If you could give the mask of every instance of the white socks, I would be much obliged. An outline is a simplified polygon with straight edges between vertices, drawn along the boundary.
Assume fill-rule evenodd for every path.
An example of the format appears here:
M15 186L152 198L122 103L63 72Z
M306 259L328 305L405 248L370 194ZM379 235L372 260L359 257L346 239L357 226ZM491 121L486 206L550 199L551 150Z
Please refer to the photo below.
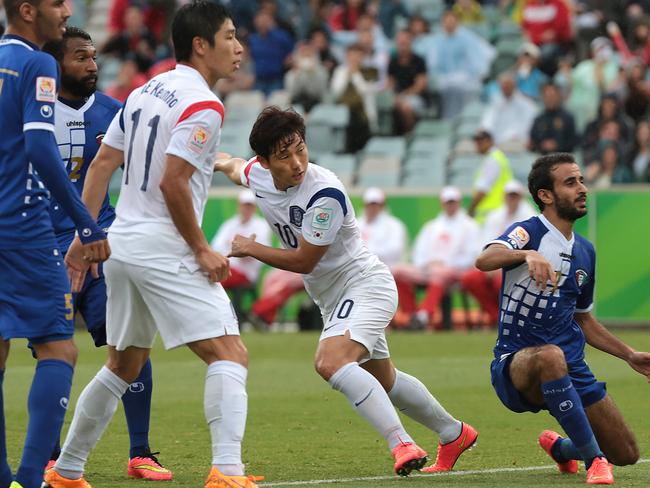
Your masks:
M82 392L77 403L72 423L68 432L61 454L56 463L56 470L61 476L71 479L77 479L81 477L89 454L107 427L115 412L121 398L129 387L128 383L124 381L104 366Z
M246 387L247 369L240 364L230 361L221 360L213 363L208 366L205 385L204 406L206 420L209 426L212 442L212 464L218 468L223 474L231 476L244 476L244 467L241 460L241 446L245 428L247 413L247 398Z
M396 377L394 385L388 395L393 404L403 413L438 434L441 443L445 444L454 440L461 434L462 423L451 416L430 393L424 384L416 378L396 369Z
M353 408L373 426L387 441L391 449L402 443L414 442L404 429L397 413L384 389L375 377L362 368L354 361L343 366L331 376L328 382L332 388L344 394Z

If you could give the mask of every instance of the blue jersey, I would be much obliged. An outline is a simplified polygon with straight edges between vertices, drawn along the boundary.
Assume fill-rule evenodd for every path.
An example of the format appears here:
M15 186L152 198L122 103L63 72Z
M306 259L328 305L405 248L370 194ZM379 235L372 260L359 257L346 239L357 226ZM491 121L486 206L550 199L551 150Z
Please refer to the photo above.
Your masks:
M15 249L56 247L56 242L49 214L49 193L26 156L24 131L32 130L49 130L54 132L54 105L56 98L57 68L55 60L32 43L17 36L7 35L0 39L0 249Z
M77 190L81 195L89 165L98 151L101 141L113 118L121 106L118 101L102 93L96 92L79 108L74 108L59 99L56 103L56 138L60 153L70 179ZM50 209L51 218L61 251L65 253L73 239L76 227L73 221L53 197ZM100 227L107 229L114 220L115 213L107 194L102 205L97 221Z
M592 309L595 278L595 250L590 242L575 233L569 241L542 215L512 225L492 243L500 243L512 249L537 250L550 262L558 277L558 285L555 291L549 283L541 291L530 276L527 264L523 263L503 270L503 282L500 295L499 335L494 352L496 357L511 353L526 347L545 344L555 344L563 350L568 363L583 360L585 339L581 329L574 319L574 312L587 312Z

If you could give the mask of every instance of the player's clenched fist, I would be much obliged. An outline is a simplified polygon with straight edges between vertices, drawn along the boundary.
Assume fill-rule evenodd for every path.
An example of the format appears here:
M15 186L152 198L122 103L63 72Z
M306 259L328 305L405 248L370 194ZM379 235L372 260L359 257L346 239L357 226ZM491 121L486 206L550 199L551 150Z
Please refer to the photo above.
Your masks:
M231 247L231 251L228 257L246 257L250 255L249 247L255 243L256 234L252 234L249 238L241 235L236 235L232 242Z
M204 248L197 252L195 256L198 263L201 269L208 277L209 283L216 283L229 277L230 272L229 267L229 262L227 258L219 253L209 248Z

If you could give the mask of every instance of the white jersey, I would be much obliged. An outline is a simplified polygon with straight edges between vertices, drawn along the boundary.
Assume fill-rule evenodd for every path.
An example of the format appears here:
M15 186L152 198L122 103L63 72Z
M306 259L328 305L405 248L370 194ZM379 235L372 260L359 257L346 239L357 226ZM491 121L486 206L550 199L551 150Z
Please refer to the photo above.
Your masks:
M213 172L213 163L216 156L224 114L223 104L211 90L204 78L194 68L179 64L174 70L158 75L130 94L122 110L111 123L103 143L124 152L124 171L119 199L116 209L117 217L111 228L109 238L114 258L132 264L151 267L176 273L182 262L191 272L200 269L191 250L174 225L159 185L164 172L167 155L177 156L196 168L189 182L196 219L201 223Z
M397 218L385 211L381 211L372 222L368 222L363 214L359 219L359 225L362 238L371 252L377 255L382 262L389 266L392 266L402 261L406 249L407 239L407 234L405 225Z
M234 238L237 234L245 236L256 235L256 241L268 246L271 244L271 234L269 226L265 220L255 215L245 223L242 222L240 216L236 215L226 221L221 225L211 243L211 247L218 252L225 256L229 254L231 250L231 244ZM230 267L241 271L246 277L250 283L256 283L259 276L262 263L251 257L237 258L239 257L229 257Z
M330 247L310 274L303 275L306 290L322 311L331 309L350 281L357 279L378 265L388 272L386 268L374 254L370 253L362 241L352 205L343 185L331 171L313 164L308 164L303 182L284 191L276 190L270 171L263 168L255 157L243 165L240 177L242 184L251 188L256 194L258 207L286 249L298 248L299 235L312 245Z
M478 224L461 209L452 218L443 212L439 216L425 224L416 238L413 250L413 264L418 267L423 268L433 262L440 262L446 266L462 270L470 267L481 250L480 231Z

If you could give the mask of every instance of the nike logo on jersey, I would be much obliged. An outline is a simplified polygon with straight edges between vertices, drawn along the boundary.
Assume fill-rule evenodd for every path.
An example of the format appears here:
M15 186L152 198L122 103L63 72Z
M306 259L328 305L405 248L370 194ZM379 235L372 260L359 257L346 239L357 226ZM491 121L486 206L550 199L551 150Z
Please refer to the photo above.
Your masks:
M330 329L336 326L337 325L339 324L335 324L330 326L329 326L323 329L323 332L325 332Z
M374 388L370 390L365 397L358 402L356 402L354 403L355 407L357 407L367 400L372 393L374 389Z
M259 198L261 199L266 198L262 196L256 192L255 191L255 195L258 199Z

